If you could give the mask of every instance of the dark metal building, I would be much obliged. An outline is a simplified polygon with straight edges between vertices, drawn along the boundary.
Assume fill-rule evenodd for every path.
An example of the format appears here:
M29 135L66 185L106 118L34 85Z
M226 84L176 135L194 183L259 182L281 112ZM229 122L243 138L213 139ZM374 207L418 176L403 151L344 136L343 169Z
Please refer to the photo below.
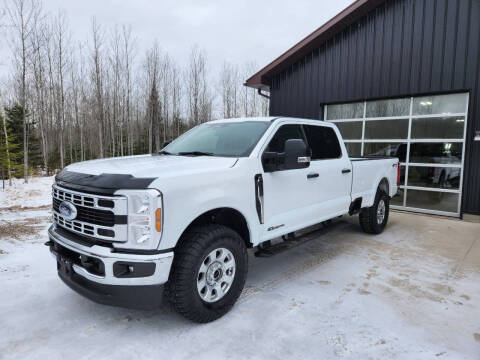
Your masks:
M480 213L480 0L358 0L334 18L247 80L246 85L270 92L270 114L317 119L335 122L345 138L350 155L392 155L400 157L402 164L402 196L395 198L394 205L400 209L455 216Z

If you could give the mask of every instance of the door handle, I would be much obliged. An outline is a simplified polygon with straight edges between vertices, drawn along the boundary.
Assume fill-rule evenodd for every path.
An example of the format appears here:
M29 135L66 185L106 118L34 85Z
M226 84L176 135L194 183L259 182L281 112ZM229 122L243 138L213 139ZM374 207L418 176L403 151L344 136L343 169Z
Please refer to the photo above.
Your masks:
M342 172L342 174L350 173L351 171L351 169L343 169Z
M312 173L307 175L307 179L319 178L317 177L319 177L319 174L317 173Z

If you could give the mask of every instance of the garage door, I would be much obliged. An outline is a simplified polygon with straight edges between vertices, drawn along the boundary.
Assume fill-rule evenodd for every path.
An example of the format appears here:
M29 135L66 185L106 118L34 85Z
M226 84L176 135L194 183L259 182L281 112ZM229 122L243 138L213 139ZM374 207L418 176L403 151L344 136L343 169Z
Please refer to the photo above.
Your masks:
M401 177L400 196L392 199L392 208L451 216L460 216L466 129L468 102L468 93L453 94L370 101L354 103L329 105L325 107L325 120L335 123L343 136L350 156L397 156L401 162Z

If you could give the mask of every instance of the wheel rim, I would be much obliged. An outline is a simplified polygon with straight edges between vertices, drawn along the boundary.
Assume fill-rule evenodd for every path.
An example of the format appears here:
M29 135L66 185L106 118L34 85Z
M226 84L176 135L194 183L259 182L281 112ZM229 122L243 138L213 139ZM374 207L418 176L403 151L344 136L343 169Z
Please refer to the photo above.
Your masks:
M378 224L382 224L385 218L385 210L386 208L385 203L383 199L381 199L378 204L377 209L377 222Z
M225 296L229 290L234 280L236 265L234 256L230 250L223 248L217 248L209 253L204 259L199 269L197 276L197 288L199 296L206 302L216 302Z

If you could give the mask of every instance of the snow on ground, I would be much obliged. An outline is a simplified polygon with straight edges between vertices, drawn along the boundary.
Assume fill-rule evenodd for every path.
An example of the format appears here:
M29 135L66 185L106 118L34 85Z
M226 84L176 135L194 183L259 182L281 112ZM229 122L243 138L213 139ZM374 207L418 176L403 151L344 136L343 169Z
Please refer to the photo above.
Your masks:
M447 219L393 212L386 231L377 237L361 233L357 218L339 219L331 226L308 235L305 243L271 258L256 258L250 253L249 274L246 287L239 301L229 314L213 323L200 325L189 322L178 315L166 304L156 311L138 311L99 305L76 294L57 278L55 262L44 245L50 214L45 208L23 210L15 208L0 211L0 359L100 359L164 358L181 359L465 359L479 360L480 351L480 225ZM43 192L50 194L49 182L45 180Z
M6 208L15 207L24 208L45 206L49 206L51 203L51 194L50 187L54 181L54 176L49 177L33 177L29 178L29 183L25 184L23 179L13 179L12 187L8 185L8 181L5 181L5 189L2 188L2 185L0 181L0 210Z

